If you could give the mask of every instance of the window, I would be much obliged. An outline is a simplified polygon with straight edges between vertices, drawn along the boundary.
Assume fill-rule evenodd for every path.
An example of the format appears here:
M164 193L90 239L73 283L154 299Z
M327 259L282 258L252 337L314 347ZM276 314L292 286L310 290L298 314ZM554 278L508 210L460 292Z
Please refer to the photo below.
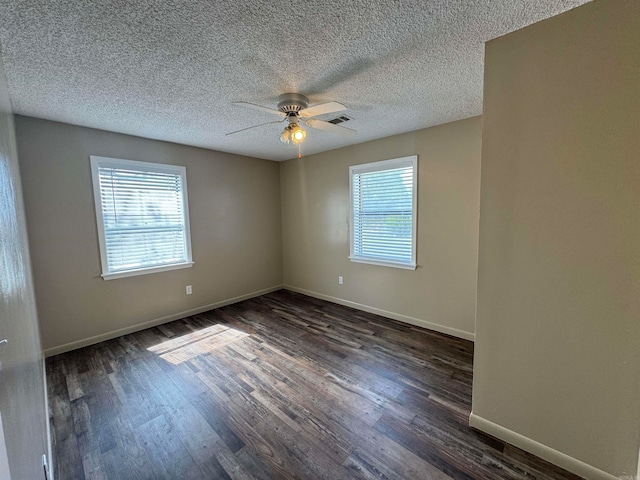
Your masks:
M111 279L188 267L192 265L187 196L186 167L90 156L102 268L102 278Z
M416 229L417 155L395 159L359 165L350 166L351 219L351 238L350 261L368 263L410 269L416 269Z

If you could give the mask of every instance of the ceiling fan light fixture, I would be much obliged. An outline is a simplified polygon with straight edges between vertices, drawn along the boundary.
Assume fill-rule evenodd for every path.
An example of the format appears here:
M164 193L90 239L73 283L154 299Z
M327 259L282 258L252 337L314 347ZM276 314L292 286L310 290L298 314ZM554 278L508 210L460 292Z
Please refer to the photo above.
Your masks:
M306 131L302 129L299 125L296 124L291 130L290 139L290 141L294 144L300 144L304 142L306 138Z
M280 140L284 143L289 143L291 134L290 128L287 125L283 131L280 136Z
M308 127L344 136L351 136L356 134L355 130L347 128L325 121L314 118L316 116L346 110L347 107L340 103L332 101L309 107L308 97L298 93L285 93L278 97L277 110L259 105L246 102L232 102L236 105L280 116L281 120L274 121L252 126L225 134L232 135L260 126L287 121L288 123L279 136L281 142L300 146L306 140L307 132L300 126L300 122Z
M297 145L303 143L306 138L306 131L301 128L297 123L292 122L286 127L280 135L280 140L284 143L291 143Z

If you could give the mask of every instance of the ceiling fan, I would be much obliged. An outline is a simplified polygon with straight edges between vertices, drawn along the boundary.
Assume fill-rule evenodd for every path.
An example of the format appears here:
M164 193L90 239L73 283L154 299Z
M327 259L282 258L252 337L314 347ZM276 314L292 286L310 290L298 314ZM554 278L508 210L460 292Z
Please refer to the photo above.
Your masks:
M270 113L279 116L280 120L268 122L225 134L232 135L257 127L276 123L289 122L280 135L280 139L283 143L298 145L305 141L306 132L299 124L331 133L347 137L357 134L354 130L333 124L329 122L313 118L319 115L345 110L347 107L337 102L329 102L309 107L309 101L307 97L298 93L284 93L278 97L277 110L259 105L246 102L233 102L234 105Z

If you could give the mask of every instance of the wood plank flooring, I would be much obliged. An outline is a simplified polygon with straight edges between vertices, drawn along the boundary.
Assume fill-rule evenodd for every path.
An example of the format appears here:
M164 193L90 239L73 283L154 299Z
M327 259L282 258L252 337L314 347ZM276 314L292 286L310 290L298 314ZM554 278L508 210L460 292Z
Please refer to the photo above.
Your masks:
M263 296L46 359L56 479L152 479L431 479L575 479L579 478L520 450L468 428L472 378L473 343L283 290Z

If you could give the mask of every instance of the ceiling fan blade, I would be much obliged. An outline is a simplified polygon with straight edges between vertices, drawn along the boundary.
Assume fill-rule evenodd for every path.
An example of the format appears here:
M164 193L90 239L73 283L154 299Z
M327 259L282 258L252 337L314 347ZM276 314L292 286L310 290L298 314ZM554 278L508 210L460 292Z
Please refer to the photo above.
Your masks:
M306 124L310 127L346 137L354 136L357 132L354 130L324 121L316 119L305 119L304 122Z
M262 111L280 116L281 117L286 117L286 113L274 109L246 102L232 102L233 105L235 105L256 110Z
M346 106L338 102L333 101L310 107L304 109L298 112L300 116L305 117L312 117L328 113L331 113L339 111L346 110L347 108Z
M255 128L262 126L276 123L280 123L285 120L278 120L276 121L267 122L265 123L256 125L238 130L228 133L225 134L225 136L233 135L241 132Z

